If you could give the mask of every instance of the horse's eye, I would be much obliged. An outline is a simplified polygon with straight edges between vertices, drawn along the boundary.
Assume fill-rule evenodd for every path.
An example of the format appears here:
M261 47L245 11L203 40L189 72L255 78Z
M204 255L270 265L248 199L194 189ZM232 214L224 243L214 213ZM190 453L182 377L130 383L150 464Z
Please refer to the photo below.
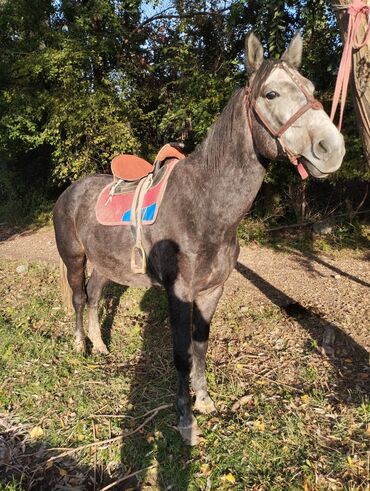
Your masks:
M279 97L279 93L278 93L275 91L271 91L267 93L266 96L267 99L271 100L277 97Z

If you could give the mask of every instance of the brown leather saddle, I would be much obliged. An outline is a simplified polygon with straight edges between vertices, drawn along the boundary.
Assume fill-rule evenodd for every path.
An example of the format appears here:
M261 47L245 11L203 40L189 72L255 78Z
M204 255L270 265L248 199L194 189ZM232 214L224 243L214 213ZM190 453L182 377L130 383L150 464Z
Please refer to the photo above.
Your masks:
M96 215L98 222L104 225L113 225L126 224L130 225L135 243L132 248L131 255L131 271L137 274L145 274L147 267L147 258L142 239L142 225L154 223L165 191L168 179L176 163L185 158L181 144L175 143L170 143L163 146L156 157L153 165L144 159L134 155L125 154L116 156L111 162L111 166L114 182L106 186L101 193L96 204Z
M138 181L151 173L155 173L167 160L173 159L180 160L186 158L182 151L181 144L175 143L169 143L164 145L158 153L153 164L138 156L127 154L121 154L113 158L111 165L111 169L115 180L134 181Z

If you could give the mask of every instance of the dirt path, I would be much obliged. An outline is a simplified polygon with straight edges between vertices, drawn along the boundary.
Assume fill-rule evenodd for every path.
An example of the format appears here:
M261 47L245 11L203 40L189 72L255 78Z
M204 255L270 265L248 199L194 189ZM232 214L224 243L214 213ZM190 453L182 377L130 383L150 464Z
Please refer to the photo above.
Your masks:
M57 264L59 259L55 243L54 232L52 227L45 227L37 230L16 231L7 229L0 229L0 259L18 260L21 261L42 261Z
M230 295L239 297L241 304L259 306L268 303L279 306L294 305L298 302L298 308L303 307L319 314L329 322L339 326L365 349L370 350L370 264L366 256L341 253L333 256L306 254L291 250L279 251L252 245L242 248L237 268L227 283L223 299L224 303ZM33 231L28 231L12 234L0 233L0 259L23 261L42 261L57 265L58 257L52 228L48 227Z

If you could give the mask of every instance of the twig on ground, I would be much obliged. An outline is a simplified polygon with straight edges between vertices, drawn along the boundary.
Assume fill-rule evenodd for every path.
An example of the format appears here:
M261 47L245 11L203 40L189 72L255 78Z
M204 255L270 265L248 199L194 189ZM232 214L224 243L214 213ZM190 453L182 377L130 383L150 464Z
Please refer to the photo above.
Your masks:
M63 448L52 448L47 451L63 450L63 452L50 458L43 462L44 466L52 462L76 452L78 452L89 448L96 447L100 447L115 442L121 441L125 438L131 436L139 431L160 412L160 411L169 407L172 405L167 404L158 407L147 413L152 413L147 419L134 430L123 435L120 435L112 438L83 445L78 447L65 449Z
M262 358L268 356L266 353L253 354L251 353L243 353L232 360L234 361L234 362L242 359L245 358L261 359Z
M150 410L143 414L139 416L122 415L106 414L94 414L87 417L92 418L105 417L110 418L120 418L125 419L125 418L137 420L137 419L141 419L147 416L152 413L157 411L158 407L154 409ZM163 409L172 406L172 404L167 404L169 405L165 405L159 406Z
M88 418L101 418L103 417L108 418L127 419L140 419L140 417L136 417L128 415L122 415L110 414L106 414L102 413L104 414L92 414L88 416L85 417Z
M109 432L109 438L112 438L112 424L110 419L108 420ZM112 449L113 448L109 447L109 459L112 460Z
M156 465L152 465L152 466L147 467L139 470L135 472L129 474L119 479L100 489L100 491L106 491L121 483L126 480L139 474L145 471L147 471L155 467L156 467Z
M93 448L94 454L94 467L93 471L94 479L94 491L96 491L96 486L97 468L97 451L96 447ZM97 440L96 435L96 430L94 421L92 419L93 436L94 442Z
M262 378L280 387L285 387L303 394L305 392L304 391L298 388L285 383L276 381L265 375L258 373L256 373L249 369L245 367L242 368L247 371L253 376L257 378Z
M97 368L101 368L102 369L111 367L118 368L137 368L137 364L135 363L122 363L110 362L112 363L107 363L95 364Z

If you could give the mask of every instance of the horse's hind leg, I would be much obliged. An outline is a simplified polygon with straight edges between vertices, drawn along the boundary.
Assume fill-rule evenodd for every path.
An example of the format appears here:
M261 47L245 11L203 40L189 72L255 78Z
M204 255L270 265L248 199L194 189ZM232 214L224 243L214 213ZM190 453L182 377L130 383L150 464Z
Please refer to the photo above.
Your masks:
M210 291L203 292L198 296L194 302L193 311L193 320L192 343L193 361L191 377L192 381L192 386L196 395L195 408L202 413L209 413L216 410L215 406L208 393L207 383L205 373L205 361L208 343L210 324L218 303L223 291L223 285Z
M83 327L83 313L86 302L85 283L85 273L86 255L76 256L67 260L63 259L67 269L67 276L68 282L72 290L72 300L76 315L76 329L75 333L76 337L76 351L83 353L85 350L85 333Z
M108 350L101 337L101 330L98 317L98 305L103 289L110 281L95 270L93 271L87 285L87 293L88 315L88 334L90 339L93 344L93 351L97 353L108 354Z

